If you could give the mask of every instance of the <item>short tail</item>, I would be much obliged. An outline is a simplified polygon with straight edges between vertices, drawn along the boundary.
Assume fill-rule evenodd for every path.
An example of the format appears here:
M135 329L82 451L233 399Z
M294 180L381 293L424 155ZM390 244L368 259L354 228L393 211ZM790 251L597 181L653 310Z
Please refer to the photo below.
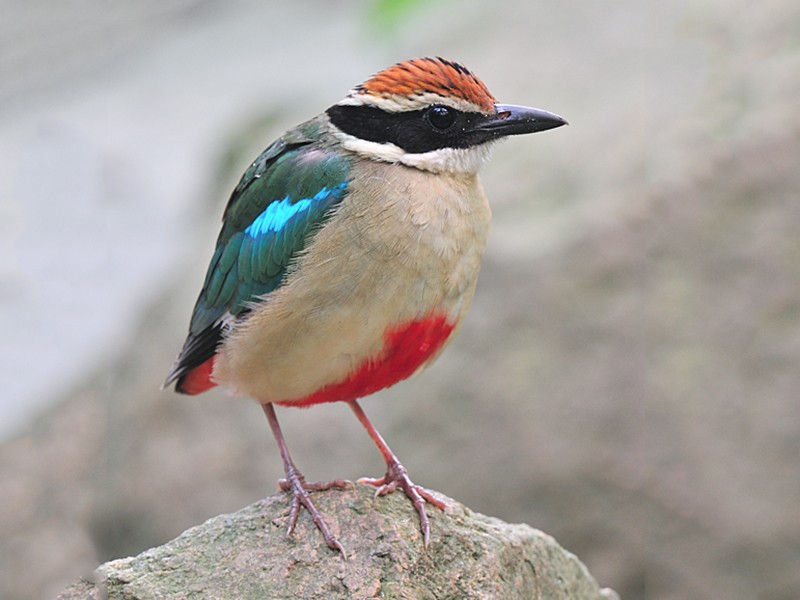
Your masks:
M196 367L190 370L182 372L173 370L167 377L162 387L163 390L175 382L175 391L182 394L193 395L199 394L208 390L216 386L218 384L212 379L215 357L212 357Z
M220 343L222 329L220 325L216 325L205 330L199 335L189 335L173 366L162 385L162 389L168 388L175 381L175 392L193 395L201 393L217 385L212 376L217 349Z

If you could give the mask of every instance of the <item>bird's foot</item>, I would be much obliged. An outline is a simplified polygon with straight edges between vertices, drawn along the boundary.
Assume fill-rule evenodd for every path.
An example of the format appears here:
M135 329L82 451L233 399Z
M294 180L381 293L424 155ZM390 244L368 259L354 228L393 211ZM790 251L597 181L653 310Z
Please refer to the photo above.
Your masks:
M289 518L289 523L286 535L292 535L296 525L301 506L305 507L311 516L314 523L321 533L327 545L332 549L337 550L346 558L346 554L343 547L331 532L323 517L311 500L309 491L322 491L334 488L341 489L352 486L352 482L345 480L336 480L325 482L308 483L300 472L295 469L287 469L287 478L278 480L278 485L281 490L291 492L293 497Z
M412 482L409 477L406 468L398 461L387 463L387 471L383 478L359 478L358 483L370 484L377 487L376 496L382 496L393 492L400 488L412 502L418 514L425 547L429 546L430 530L429 520L426 511L426 503L429 503L444 511L448 505L434 496L430 491Z

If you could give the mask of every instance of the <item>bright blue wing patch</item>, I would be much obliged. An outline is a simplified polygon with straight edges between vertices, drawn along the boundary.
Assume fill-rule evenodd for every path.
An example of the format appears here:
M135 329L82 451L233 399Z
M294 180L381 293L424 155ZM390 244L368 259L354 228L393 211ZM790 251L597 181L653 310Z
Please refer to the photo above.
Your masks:
M336 196L344 190L346 183L341 183L331 189L324 187L311 198L304 198L293 203L288 196L279 201L273 201L243 232L253 238L278 232L290 222L293 217L309 209L313 204L324 201L330 195Z
M199 332L210 326L226 312L236 316L281 284L289 263L306 245L309 237L322 225L333 209L345 197L348 181L340 181L329 186L323 186L314 194L294 200L287 194L271 201L253 217L247 226L236 232L229 232L225 240L220 242L211 261L203 290L197 303L190 328L190 332Z

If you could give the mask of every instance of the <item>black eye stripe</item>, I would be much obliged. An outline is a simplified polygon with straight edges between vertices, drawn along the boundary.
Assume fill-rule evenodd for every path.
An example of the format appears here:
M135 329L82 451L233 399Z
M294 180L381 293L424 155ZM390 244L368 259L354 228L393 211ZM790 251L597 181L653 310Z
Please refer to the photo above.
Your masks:
M479 134L465 132L469 125L475 121L486 117L478 113L467 113L448 107L437 105L420 110L394 113L387 112L377 107L365 106L334 105L327 110L328 115L334 125L345 133L364 140L380 143L390 142L411 153L421 153L443 148L465 148L487 141L486 137ZM444 113L435 109L444 109Z

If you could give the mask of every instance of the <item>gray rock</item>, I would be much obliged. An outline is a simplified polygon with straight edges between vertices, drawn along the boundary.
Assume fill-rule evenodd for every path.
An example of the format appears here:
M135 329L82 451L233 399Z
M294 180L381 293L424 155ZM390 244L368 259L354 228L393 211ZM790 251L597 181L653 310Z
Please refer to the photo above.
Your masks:
M164 545L132 557L107 562L96 571L96 581L79 580L58 596L59 600L175 598L293 598L411 598L415 599L472 598L619 599L614 591L600 588L583 564L550 536L523 524L511 524L473 512L450 498L447 513L431 508L431 545L425 551L414 510L402 493L376 498L369 486L359 485L352 489L314 494L316 503L347 552L347 560L327 547L306 513L302 513L293 536L286 536L289 502L286 494L274 495L232 514L216 516Z

